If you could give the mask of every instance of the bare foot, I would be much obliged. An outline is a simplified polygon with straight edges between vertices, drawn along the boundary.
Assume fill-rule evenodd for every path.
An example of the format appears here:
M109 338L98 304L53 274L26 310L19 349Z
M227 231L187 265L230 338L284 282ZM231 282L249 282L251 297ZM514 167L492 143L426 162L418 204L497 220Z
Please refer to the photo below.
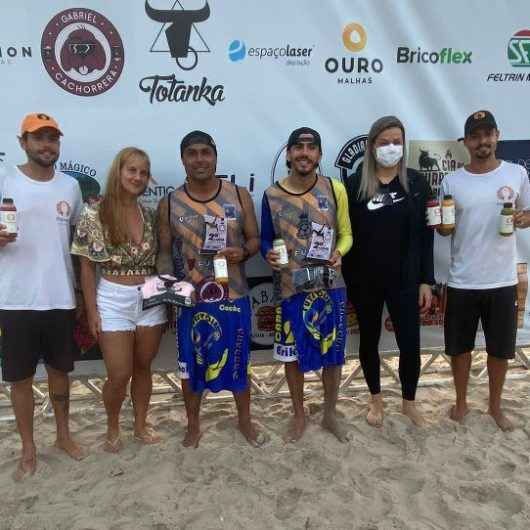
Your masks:
M295 417L290 421L290 425L284 438L285 443L294 443L301 439L305 431L306 425L306 420L305 415L300 417Z
M200 429L197 429L188 427L184 438L182 441L182 445L185 447L189 447L196 448L199 446L199 442L202 436Z
M372 396L368 405L368 412L366 418L369 425L376 427L381 427L383 423L384 413L384 406L381 394L377 394Z
M71 438L67 438L65 439L57 439L55 443L55 447L65 452L69 456L73 459L79 461L84 459L87 455L87 451L80 445Z
M139 442L145 445L154 445L159 443L162 441L162 437L152 428L147 427L142 430L135 430L134 439Z
M106 437L105 441L103 445L103 449L107 452L116 454L120 452L123 448L123 444L120 435L120 430L116 431L107 431Z
M463 423L464 417L468 414L469 410L467 406L467 405L460 406L458 405L453 405L450 410L449 415L450 418L454 421L455 421L459 423Z
M35 475L37 462L36 457L36 450L34 446L31 448L26 449L28 450L23 450L22 455L18 463L17 468L13 474L13 479L18 482L24 479L29 476Z
M497 425L502 431L507 432L513 431L515 427L512 421L501 411L495 412L495 413L490 410L489 409L488 413L495 421Z
M345 443L349 440L348 433L342 423L338 421L335 413L324 414L321 424L323 428L333 434L341 443Z
M259 447L264 444L266 440L264 434L256 430L255 426L249 419L248 421L238 422L238 427L241 433L245 438L250 445L254 447Z
M410 419L415 426L419 427L423 427L425 424L425 420L421 414L418 410L414 401L407 400L403 399L402 406L402 413Z

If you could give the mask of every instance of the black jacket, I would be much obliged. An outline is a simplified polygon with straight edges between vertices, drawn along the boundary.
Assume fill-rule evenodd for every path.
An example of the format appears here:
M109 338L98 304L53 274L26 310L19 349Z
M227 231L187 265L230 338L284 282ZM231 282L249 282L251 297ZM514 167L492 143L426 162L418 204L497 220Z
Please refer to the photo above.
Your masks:
M402 256L401 271L401 288L413 287L423 283L431 285L435 284L433 258L433 247L434 231L426 225L426 204L431 194L431 188L424 176L416 170L408 168L407 173L409 188L407 196L407 204L411 215L409 215L408 252ZM359 219L361 207L365 205L366 201L361 201L358 196L361 179L362 166L359 166L357 172L346 179L345 184L348 196L349 212L352 227L353 241L352 250L342 259L342 272L348 288L363 281L358 272L358 265L361 258L359 254L359 247L355 244L359 236Z

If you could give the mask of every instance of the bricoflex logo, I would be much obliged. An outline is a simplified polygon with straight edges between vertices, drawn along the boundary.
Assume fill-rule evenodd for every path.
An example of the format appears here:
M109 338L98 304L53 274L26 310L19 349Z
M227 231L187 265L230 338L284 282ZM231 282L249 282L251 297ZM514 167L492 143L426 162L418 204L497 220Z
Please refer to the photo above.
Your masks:
M72 95L81 96L97 96L111 89L117 82L122 72L124 64L124 47L118 30L107 18L97 11L81 8L72 8L60 12L51 19L43 32L41 42L41 55L44 66L51 79L61 88Z
M207 24L212 14L208 0L199 9L193 7L193 3L186 0L145 0L145 14L151 23L156 23L155 34L149 49L154 62L160 63L159 58L168 59L164 63L169 71L146 76L139 81L139 89L147 95L150 104L173 103L195 103L199 102L214 106L225 100L225 85L211 82L204 72L200 72L199 79L189 78L190 72L201 71L200 56L211 52L208 42Z
M303 47L288 43L281 46L247 46L245 42L241 40L234 40L229 43L228 50L228 57L231 62L240 62L246 59L261 62L267 61L280 63L286 66L307 66L311 64L311 59L315 46Z
M486 81L497 83L523 83L530 82L530 72L520 69L530 68L530 29L525 29L517 31L509 40L507 47L507 60L511 67L518 70L510 72L495 72L488 74Z
M364 26L357 22L351 22L343 28L341 38L343 49L347 53L339 56L329 57L324 61L324 68L327 73L334 76L338 85L354 87L373 84L378 75L382 74L383 68L383 64L382 59L363 53L368 44L368 34Z
M451 47L445 47L436 51L425 50L420 47L412 48L402 46L397 48L396 61L399 64L428 64L451 65L463 65L472 63L472 51L455 49Z

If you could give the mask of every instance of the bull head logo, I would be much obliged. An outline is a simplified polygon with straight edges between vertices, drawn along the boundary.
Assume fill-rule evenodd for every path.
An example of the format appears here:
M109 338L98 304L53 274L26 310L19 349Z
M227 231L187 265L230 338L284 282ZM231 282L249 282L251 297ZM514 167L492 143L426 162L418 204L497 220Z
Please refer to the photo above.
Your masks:
M206 21L210 15L210 8L207 1L201 9L188 11L184 10L165 10L153 9L146 0L145 5L145 11L149 18L155 21L168 25L165 31L167 41L170 53L180 67L185 70L190 70L194 68L198 61L198 51L190 47L191 31L193 25L200 22ZM192 56L189 62L182 61L190 55Z
M102 45L96 38L93 33L81 26L80 28L71 32L61 48L60 57L61 66L67 72L73 69L82 76L86 76L95 70L104 70L106 62L106 56Z

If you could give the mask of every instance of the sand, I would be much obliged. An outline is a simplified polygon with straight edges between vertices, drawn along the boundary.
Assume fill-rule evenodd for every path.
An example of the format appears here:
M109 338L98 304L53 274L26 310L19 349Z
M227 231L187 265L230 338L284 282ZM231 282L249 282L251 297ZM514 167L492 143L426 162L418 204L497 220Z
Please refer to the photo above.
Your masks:
M0 424L0 529L94 530L99 529L201 530L218 529L364 529L530 529L530 404L528 380L507 382L504 404L518 426L514 432L502 433L486 413L487 384L471 388L471 412L462 426L446 418L453 394L451 386L421 388L417 397L430 424L419 430L399 413L400 396L397 390L385 390L386 408L385 426L376 430L364 421L366 392L340 399L339 411L351 434L351 441L343 445L320 428L321 396L307 399L310 425L300 443L284 445L282 438L291 410L287 399L255 400L253 410L257 424L270 438L261 449L249 447L235 428L232 403L207 402L203 409L204 434L199 449L185 449L180 445L186 419L181 401L153 406L149 419L167 439L159 446L141 446L132 439L131 409L123 411L124 450L120 455L110 455L100 449L106 421L102 409L96 404L72 415L72 427L77 439L90 447L90 454L82 463L73 462L51 446L55 437L53 416L36 420L39 466L34 478L15 484L11 477L20 445L12 423Z

